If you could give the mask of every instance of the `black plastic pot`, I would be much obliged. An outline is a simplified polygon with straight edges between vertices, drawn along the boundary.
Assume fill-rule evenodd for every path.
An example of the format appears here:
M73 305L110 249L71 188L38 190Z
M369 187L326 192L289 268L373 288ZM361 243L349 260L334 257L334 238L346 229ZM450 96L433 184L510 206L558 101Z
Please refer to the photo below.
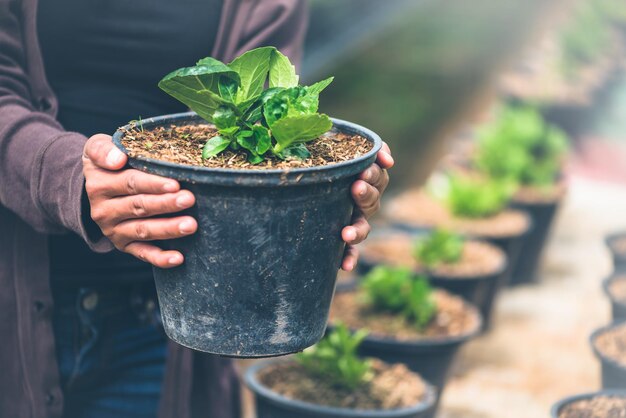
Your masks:
M371 131L349 122L334 120L334 128L342 132L361 135L375 144L370 152L353 160L327 166L288 170L239 170L180 165L141 157L128 159L130 166L151 173L180 180L182 187L194 193L197 205L185 212L198 220L198 232L189 237L163 242L161 246L180 250L185 255L185 264L173 269L153 269L166 333L176 342L197 350L234 357L264 357L281 355L299 351L317 342L324 334L330 304L344 248L340 232L350 221L354 205L350 193L351 185L362 171L373 163L381 146L381 139ZM148 119L143 121L144 130L163 125L200 123L201 119L192 112ZM118 129L113 138L114 143L126 153L121 141L125 131Z
M554 202L530 203L524 203L515 201L511 204L514 208L522 210L529 214L532 220L532 227L521 242L519 251L518 260L512 272L509 284L514 285L533 283L538 281L537 272L541 256L560 202L560 199Z
M615 321L622 320L626 320L626 302L618 300L613 295L610 291L610 287L614 280L618 278L623 278L626 276L626 272L616 272L603 281L603 289L608 298L610 299L612 312L612 319Z
M605 242L611 254L614 266L614 271L626 271L626 253L620 251L615 247L615 242L626 237L626 232L620 232L618 233L614 233L609 235L605 238Z
M559 418L560 413L564 407L572 403L579 401L591 399L600 396L613 396L626 397L626 391L620 390L604 390L592 393L581 394L565 398L553 405L551 412L551 418Z
M245 383L255 395L256 411L257 418L344 418L348 417L353 418L426 418L433 408L435 401L435 389L427 384L427 391L424 401L410 408L391 410L359 410L322 406L287 398L269 389L257 380L257 373L262 369L274 363L274 361L261 361L249 368L244 375Z
M594 331L590 337L590 343L594 353L599 360L600 360L602 372L602 389L626 389L626 366L622 365L616 361L607 357L597 349L595 341L598 336L606 332L626 323L623 319L622 321L616 321L609 325L601 328Z

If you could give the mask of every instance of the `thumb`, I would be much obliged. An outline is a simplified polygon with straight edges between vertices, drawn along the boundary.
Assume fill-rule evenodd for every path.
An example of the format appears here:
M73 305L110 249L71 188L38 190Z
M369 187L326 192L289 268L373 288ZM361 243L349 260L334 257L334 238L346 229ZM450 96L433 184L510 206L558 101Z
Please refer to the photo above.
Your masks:
M89 161L99 168L110 170L119 170L123 168L127 161L127 156L114 145L111 136L104 134L96 134L89 138L84 148L83 158Z

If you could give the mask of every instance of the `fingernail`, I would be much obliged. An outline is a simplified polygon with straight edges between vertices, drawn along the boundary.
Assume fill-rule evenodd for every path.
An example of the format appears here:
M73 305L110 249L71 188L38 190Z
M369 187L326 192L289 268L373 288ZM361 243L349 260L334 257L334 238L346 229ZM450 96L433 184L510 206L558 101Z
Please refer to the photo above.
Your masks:
M170 257L168 261L170 265L171 264L180 264L182 260L180 255L177 255Z
M346 237L347 241L352 241L356 239L356 231L353 229L355 228L350 228L346 233Z
M345 267L345 271L349 272L353 270L354 266L354 263L350 261L347 261Z
M173 182L168 182L164 184L163 189L166 192L174 192L178 190L178 186L177 183Z
M116 166L118 165L124 160L125 156L123 153L116 148L112 148L107 155L106 159L106 163L111 166Z
M194 222L188 219L183 221L179 224L179 229L181 233L189 233L193 231L194 226Z
M176 205L180 208L184 208L189 207L192 201L191 197L187 194L180 196L176 198Z
M388 153L383 151L384 153L390 161L390 164L394 165L393 164L395 163L394 159L391 155L391 154Z

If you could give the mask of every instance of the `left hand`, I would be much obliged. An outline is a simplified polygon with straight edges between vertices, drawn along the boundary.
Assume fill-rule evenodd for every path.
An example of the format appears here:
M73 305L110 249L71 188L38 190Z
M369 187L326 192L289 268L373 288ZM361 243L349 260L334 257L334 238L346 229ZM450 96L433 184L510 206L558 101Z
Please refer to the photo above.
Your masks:
M383 143L382 149L378 152L376 163L361 173L360 178L352 186L352 195L357 207L353 217L353 224L345 227L342 231L342 238L347 244L346 250L342 264L342 269L346 271L352 271L356 265L358 258L358 251L354 246L366 239L370 231L370 225L367 219L379 210L380 206L380 199L389 182L389 176L386 170L390 168L395 164L390 149L386 143Z

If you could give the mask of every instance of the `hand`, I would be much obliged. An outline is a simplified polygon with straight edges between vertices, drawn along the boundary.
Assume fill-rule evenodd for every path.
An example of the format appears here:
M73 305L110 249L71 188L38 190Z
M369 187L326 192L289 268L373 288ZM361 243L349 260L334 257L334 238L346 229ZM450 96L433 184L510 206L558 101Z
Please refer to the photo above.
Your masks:
M165 251L148 242L154 240L174 239L193 234L197 228L197 221L189 216L159 218L154 216L175 213L191 207L196 203L192 193L186 190L181 190L177 181L131 169L123 169L127 161L126 155L116 148L108 135L98 134L91 137L85 145L83 155L83 170L87 195L91 206L91 217L118 250L125 252L161 268L176 267L184 262L183 255L177 251Z
M361 173L360 178L353 185L351 190L353 198L357 206L353 219L353 224L342 229L342 238L348 244L342 264L342 269L346 271L352 271L356 265L358 258L358 252L354 245L358 244L366 239L370 231L370 226L367 220L372 215L377 212L380 207L380 199L389 182L389 176L386 170L392 167L394 163L390 150L387 144L383 142L383 146L377 157L376 163Z

